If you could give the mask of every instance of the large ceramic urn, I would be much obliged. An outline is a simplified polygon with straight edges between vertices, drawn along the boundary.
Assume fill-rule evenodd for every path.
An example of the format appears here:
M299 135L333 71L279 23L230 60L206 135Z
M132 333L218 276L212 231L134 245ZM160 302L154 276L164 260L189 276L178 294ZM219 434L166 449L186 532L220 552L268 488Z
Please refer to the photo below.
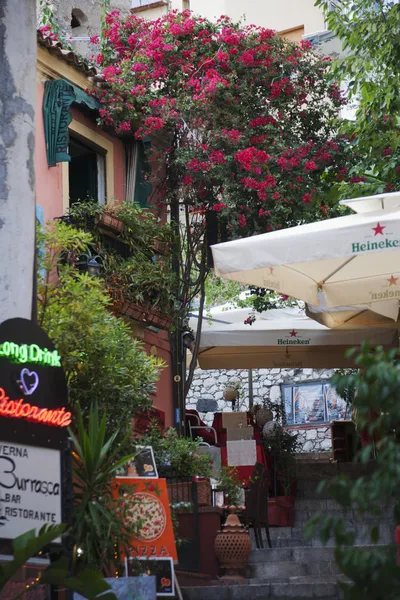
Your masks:
M251 550L251 541L249 533L240 522L239 518L235 513L236 507L231 505L229 515L223 527L223 530L218 532L215 541L215 548L216 556L222 568L226 571L222 578L226 584L237 583L244 583L245 579L243 578L242 573L247 564L249 555Z

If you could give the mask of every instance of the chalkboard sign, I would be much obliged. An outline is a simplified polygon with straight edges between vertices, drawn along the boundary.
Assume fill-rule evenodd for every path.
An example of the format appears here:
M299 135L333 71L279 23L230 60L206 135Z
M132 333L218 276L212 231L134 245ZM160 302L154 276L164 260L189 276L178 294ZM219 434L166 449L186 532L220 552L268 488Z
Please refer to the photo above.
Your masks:
M156 577L156 593L157 597L175 597L175 585L174 564L172 558L161 558L160 557L147 559L139 558L142 564L141 567L144 573ZM126 573L129 578L135 575L134 568L133 569L135 559L130 558L126 560Z

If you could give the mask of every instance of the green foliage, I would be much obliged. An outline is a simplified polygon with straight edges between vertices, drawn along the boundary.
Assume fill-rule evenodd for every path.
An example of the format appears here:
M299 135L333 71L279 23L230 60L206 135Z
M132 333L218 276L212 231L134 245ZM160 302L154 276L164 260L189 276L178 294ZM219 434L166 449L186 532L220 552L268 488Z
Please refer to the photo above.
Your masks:
M107 436L105 413L100 420L97 408L92 406L86 424L78 406L76 412L76 433L70 431L73 444L75 502L72 529L71 533L75 549L74 559L78 568L87 567L97 569L105 573L121 572L120 556L122 552L128 552L133 535L139 525L128 518L130 506L129 494L117 499L113 499L112 484L119 468L135 456L129 455L119 459L121 452L127 445L129 433L121 437L121 429L117 428L111 436Z
M393 513L394 524L400 524L400 449L398 427L400 420L400 409L398 397L400 385L400 374L395 349L385 353L382 348L371 349L366 344L354 361L360 370L343 376L338 374L332 379L339 395L343 395L346 389L357 390L351 402L358 430L367 433L371 440L375 439L376 457L373 468L369 468L367 474L353 481L343 476L330 482L323 482L319 488L329 491L329 495L368 525L368 515L374 516L376 522L381 514ZM335 539L337 561L342 571L352 582L343 585L346 600L358 600L364 598L371 600L396 600L400 593L400 569L396 564L396 553L394 547L363 550L353 546L355 538L354 532L347 530L343 519L317 514L306 526L306 534L312 535L316 527L319 527L321 540L325 543L331 538ZM357 454L356 462L366 465L370 462L373 451L372 441ZM380 533L378 526L369 524L371 544L379 543Z
M107 430L112 433L117 427L129 432L132 418L137 410L150 404L150 396L157 377L157 369L163 365L160 361L145 354L139 342L131 338L129 327L121 320L112 315L110 311L111 302L100 279L83 274L68 265L62 257L79 254L87 245L93 243L91 235L60 222L48 227L40 236L39 243L44 243L45 255L40 266L45 269L45 278L38 281L39 321L55 344L62 358L62 363L66 373L71 405L80 407L87 412L94 401L107 413ZM57 268L59 279L54 275Z
M285 424L285 412L282 403L273 403L269 397L263 400L263 407L272 411L273 417L274 427L267 437L263 439L265 451L271 455L273 460L274 466L278 474L278 479L283 491L284 495L290 495L295 477L295 455L300 449L300 443L298 439L299 434L295 434L283 428ZM275 496L279 492L275 489Z
M395 190L400 187L400 139L399 135L400 83L399 57L400 53L400 39L398 34L400 27L400 15L399 4L394 0L344 0L334 3L324 0L317 0L316 5L324 9L328 28L341 39L343 47L343 57L333 60L331 73L332 78L339 81L343 87L347 88L350 101L358 100L358 104L355 121L341 123L342 130L351 141L354 149L355 163L349 168L347 177L340 176L339 192L342 197L353 197Z
M141 209L131 203L123 203L111 208L107 206L103 207L93 202L79 202L71 207L67 218L69 223L91 233L93 245L102 258L102 273L105 284L112 298L114 310L118 310L124 303L128 302L155 309L166 315L174 315L177 280L171 267L171 262L168 255L174 240L170 226L164 224L151 211ZM115 217L124 225L117 241L106 234L100 220L103 215Z
M170 429L165 432L163 437L160 431L156 426L151 426L148 433L140 439L140 444L152 446L160 477L164 477L171 473L181 476L190 476L209 477L211 474L211 466L209 457L205 454L199 453L198 450L202 441L200 438L194 440L184 437L179 437L174 429Z
M227 500L229 505L238 506L241 504L242 483L239 476L237 469L234 467L226 466L221 469L217 482L217 485L216 489L223 492Z
M50 565L40 576L39 580L29 586L29 592L33 591L35 587L44 584L56 585L78 593L90 600L94 600L100 596L106 600L116 600L115 595L111 592L106 593L110 588L109 584L105 582L101 575L96 571L87 569L83 570L78 576L71 576L68 560L62 557L54 561ZM48 550L50 544L62 536L65 530L65 525L49 525L41 528L37 535L35 530L29 531L13 540L13 559L0 567L0 591L4 589L7 584L17 573L22 566L31 558ZM24 595L28 589L21 593L14 600Z
M269 310L290 306L289 307L299 306L302 304L297 300L264 288L260 288L250 287L250 295L249 300L254 310L258 312L263 312Z

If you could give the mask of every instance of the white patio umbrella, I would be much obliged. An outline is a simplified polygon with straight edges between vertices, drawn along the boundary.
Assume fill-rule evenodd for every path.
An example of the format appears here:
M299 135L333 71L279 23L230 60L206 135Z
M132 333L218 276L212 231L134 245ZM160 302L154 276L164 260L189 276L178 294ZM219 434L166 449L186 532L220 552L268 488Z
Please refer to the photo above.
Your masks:
M372 345L381 345L387 348L397 346L398 334L397 330L381 328L364 330L330 329L310 319L299 308L281 308L259 313L253 325L245 325L244 321L249 313L249 309L242 309L211 313L212 320L204 319L202 328L198 361L201 369L241 369L264 368L336 368L352 366L352 361L345 357L346 350L367 341ZM193 328L197 325L195 316L190 323Z
M302 300L311 306L310 313L324 322L324 313L329 313L331 322L336 320L330 309L335 308L337 325L357 316L361 318L360 324L378 324L382 319L367 315L365 311L371 311L388 319L397 321L399 313L400 287L400 192L344 202L358 212L356 214L304 225L220 244L212 247L216 275L250 285L267 288Z

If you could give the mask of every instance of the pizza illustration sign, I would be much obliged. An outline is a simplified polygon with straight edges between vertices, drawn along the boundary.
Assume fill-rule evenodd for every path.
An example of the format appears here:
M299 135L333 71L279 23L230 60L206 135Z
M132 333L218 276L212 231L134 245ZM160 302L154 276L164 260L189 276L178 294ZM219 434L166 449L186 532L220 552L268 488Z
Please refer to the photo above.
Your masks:
M132 540L131 556L143 558L151 558L162 557L177 560L177 556L169 502L166 479L148 480L141 478L123 478L115 479L114 492L117 496L123 492L124 486L129 486L132 495L131 500L130 518L136 522L140 521L142 525L139 531Z

